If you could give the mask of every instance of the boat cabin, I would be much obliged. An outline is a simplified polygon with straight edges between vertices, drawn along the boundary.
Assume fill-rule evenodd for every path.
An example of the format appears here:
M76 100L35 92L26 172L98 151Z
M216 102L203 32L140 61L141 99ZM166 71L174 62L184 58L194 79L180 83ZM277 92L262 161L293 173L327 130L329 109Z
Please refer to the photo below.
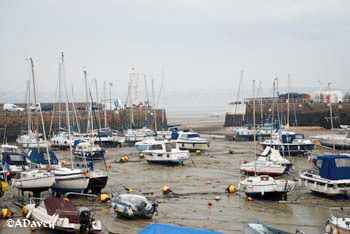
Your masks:
M350 156L348 155L327 155L323 156L319 156L315 161L315 165L319 168L319 175L323 178L331 180L335 180L350 179Z
M302 134L296 134L292 132L287 132L289 133L282 133L280 137L281 137L282 144L283 143L292 143L296 140L302 140L304 139L304 135Z

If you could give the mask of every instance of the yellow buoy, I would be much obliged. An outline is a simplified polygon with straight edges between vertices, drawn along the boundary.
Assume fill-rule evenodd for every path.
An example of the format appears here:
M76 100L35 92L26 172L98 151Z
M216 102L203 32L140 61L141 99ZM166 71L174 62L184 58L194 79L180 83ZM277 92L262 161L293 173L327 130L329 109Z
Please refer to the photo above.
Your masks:
M139 156L140 158L144 158L144 154L142 153L140 153Z
M5 192L8 188L8 182L4 181L1 181L1 188L2 192Z
M0 214L0 218L10 218L12 216L12 212L7 208L2 208Z
M231 184L227 187L226 191L229 193L233 193L237 190L235 190L235 186L232 184Z
M196 155L200 155L201 153L201 151L200 150L196 150Z
M171 192L172 192L169 186L163 186L162 190L163 194L167 194Z
M66 163L66 161L65 160L61 160L60 162L63 167Z
M105 202L109 200L110 199L108 194L100 194L100 200L103 202Z
M127 162L129 158L127 157L129 156L124 156L120 158L120 162Z

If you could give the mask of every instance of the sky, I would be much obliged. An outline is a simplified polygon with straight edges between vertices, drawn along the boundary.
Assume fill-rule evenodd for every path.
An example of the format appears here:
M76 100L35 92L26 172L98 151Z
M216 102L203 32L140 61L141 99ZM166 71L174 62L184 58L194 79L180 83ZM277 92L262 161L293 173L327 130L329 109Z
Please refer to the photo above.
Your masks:
M292 87L296 91L312 90L320 87L325 88L327 83L331 82L334 89L348 90L350 74L350 0L166 0L129 0L125 1L111 0L62 0L58 1L36 0L0 0L0 86L1 102L22 97L25 90L26 80L30 78L30 68L27 58L33 57L38 88L46 100L53 99L58 77L58 65L62 50L65 55L65 67L67 83L72 84L79 93L83 86L83 70L87 69L89 81L96 78L101 91L104 81L113 82L113 95L125 99L128 87L129 75L132 68L142 76L145 74L149 82L149 91L151 86L150 80L154 78L155 88L159 94L162 81L162 71L164 71L163 102L183 97L179 104L193 105L207 101L211 103L228 102L235 98L242 69L245 96L251 95L252 80L262 81L263 91L268 94L274 78L278 77L282 92L287 86L287 75L290 74ZM143 89L144 81L138 85Z

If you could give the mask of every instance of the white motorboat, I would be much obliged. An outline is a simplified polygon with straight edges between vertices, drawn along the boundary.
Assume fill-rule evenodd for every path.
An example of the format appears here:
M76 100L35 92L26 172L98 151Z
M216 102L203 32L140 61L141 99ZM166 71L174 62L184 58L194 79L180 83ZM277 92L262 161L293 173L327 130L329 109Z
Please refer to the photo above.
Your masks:
M339 131L334 134L327 134L314 136L310 136L310 140L311 138L313 141L317 141L321 144L320 145L330 148L334 148L340 150L350 150L350 130L347 128L345 128Z
M78 140L74 142L73 151L72 151L74 156L77 158L81 158L82 159L87 158L85 159L90 160L95 159L93 160L99 159L103 159L105 154L105 149L103 149L100 145L96 144L91 140L87 140L83 141Z
M12 153L20 153L20 151L18 147L14 145L6 144L2 144L1 147L1 153L9 152Z
M326 227L326 232L324 233L331 234L337 233L340 234L349 234L350 232L350 207L334 207L329 209L330 215Z
M310 140L304 139L304 135L302 134L297 134L293 132L288 132L282 129L280 129L277 133L273 133L271 139L267 139L258 143L264 147L265 148L269 146L278 150L284 155L295 155L308 153L314 149L314 145Z
M255 175L266 175L277 176L282 175L286 173L286 166L280 165L266 159L268 158L264 157L258 157L258 159L257 160L252 162L246 163L240 165L240 171L242 174Z
M159 142L152 145L150 147L148 150L143 151L145 159L150 163L173 164L183 164L184 161L189 159L190 155L189 151L187 150L181 150L175 141L159 141Z
M294 189L295 183L292 181L281 179L277 180L267 175L262 175L258 176L253 176L247 177L241 180L239 184L239 190L240 190L250 197L266 198L273 197L278 197L280 198L286 195L290 191Z
M157 203L153 202L153 203L149 201L146 197L140 195L134 194L122 194L117 197L118 198L113 199L111 203L112 207L117 214L117 215L121 217L132 218L147 218L149 219L153 217L154 213L158 214L157 209Z
M143 128L139 129L128 129L124 135L125 137L125 141L128 142L136 142L144 140L151 137L153 138L155 135L154 131L150 129L146 128Z
M75 138L71 133L71 135L66 131L60 131L60 132L54 135L50 140L51 145L52 147L65 148L69 148L72 143L73 145L74 140L76 140L76 136Z
M163 140L170 140L172 137L172 131L168 130L160 130L162 131L157 131L156 138L156 139Z
M46 146L50 146L50 142L44 140L41 136L41 134L39 134L35 133L31 131L26 134L19 136L16 140L17 143L24 148L27 148L40 146L44 147Z
M149 150L152 145L157 144L160 142L158 141L153 138L150 138L142 141L140 141L135 143L135 145L136 149L140 152L147 150Z
M45 170L35 169L34 170L24 171L19 174L18 178L16 178L12 179L12 184L14 187L23 191L28 191L39 192L47 190L52 187L55 181L55 179L54 174Z
M90 233L98 233L102 231L102 226L100 221L93 218L93 214L91 210L87 207L74 206L68 199L64 198L47 198L44 200L39 200L39 204L37 204L32 200L30 204L24 206L24 210L27 212L26 217L27 219L31 218L38 222L47 222L55 227L53 229L67 232Z
M207 150L209 146L209 143L207 139L201 138L199 134L191 131L179 131L178 133L179 135L176 141L180 149L191 150L191 151L200 150Z
M308 170L300 173L300 177L299 181L300 185L304 184L303 185L310 190L314 192L332 196L337 195L350 195L350 155L325 155L321 156L318 156L314 163L318 170Z
M8 152L3 152L2 155L2 166L6 171L10 172L10 173L12 177L16 177L20 172L25 171L30 169L29 165L30 161L28 160L26 155L22 153Z

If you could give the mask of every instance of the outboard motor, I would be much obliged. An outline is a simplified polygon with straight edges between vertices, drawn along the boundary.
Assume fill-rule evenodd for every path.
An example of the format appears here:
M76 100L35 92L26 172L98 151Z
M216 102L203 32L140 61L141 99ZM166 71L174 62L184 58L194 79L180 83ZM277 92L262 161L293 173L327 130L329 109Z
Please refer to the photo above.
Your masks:
M80 231L82 232L86 232L92 229L91 218L91 214L90 210L86 207L77 207L78 213L79 222L80 226Z

